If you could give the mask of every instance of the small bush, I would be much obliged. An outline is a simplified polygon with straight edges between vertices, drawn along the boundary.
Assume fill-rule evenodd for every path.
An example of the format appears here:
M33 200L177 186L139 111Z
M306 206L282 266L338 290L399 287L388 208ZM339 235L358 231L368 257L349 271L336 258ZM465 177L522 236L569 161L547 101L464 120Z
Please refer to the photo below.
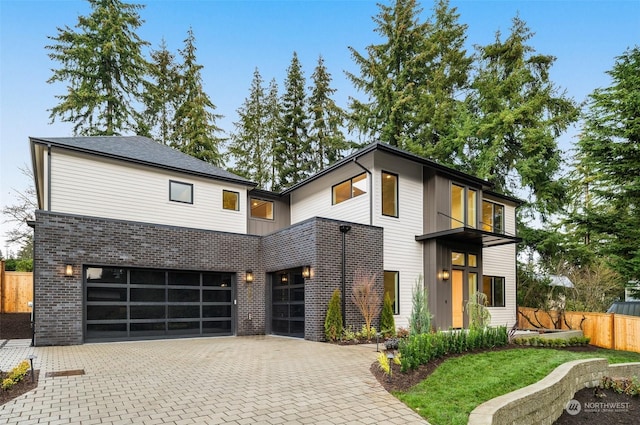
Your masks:
M30 369L29 361L28 363L26 360L20 363L20 364L10 371L8 377L4 379L0 385L3 390L10 390L14 385L22 380L26 376Z
M604 376L601 380L599 387L602 389L611 389L617 393L622 394L633 396L638 396L640 393L640 382L636 376L631 379L621 379L608 377Z
M387 350L397 350L399 347L399 340L396 338L390 338L384 343Z
M380 329L386 336L391 337L396 335L395 322L393 314L393 304L389 292L386 292L385 295L382 309L380 319Z
M337 288L333 293L329 303L324 325L326 339L330 341L336 341L343 333L343 321L341 309L341 303L340 292Z
M390 375L391 375L392 371L390 363L388 358L385 353L381 352L378 355L378 363L380 368L385 374Z

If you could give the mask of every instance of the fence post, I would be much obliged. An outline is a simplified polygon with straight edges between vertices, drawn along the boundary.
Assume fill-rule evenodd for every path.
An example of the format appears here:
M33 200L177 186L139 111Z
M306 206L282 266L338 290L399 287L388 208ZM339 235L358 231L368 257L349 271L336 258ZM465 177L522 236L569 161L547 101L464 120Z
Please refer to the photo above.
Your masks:
M4 301L5 291L5 260L0 260L0 314L4 313L3 312Z
M612 341L611 345L613 350L618 350L617 346L618 346L616 333L615 324L615 313L611 313L611 333Z

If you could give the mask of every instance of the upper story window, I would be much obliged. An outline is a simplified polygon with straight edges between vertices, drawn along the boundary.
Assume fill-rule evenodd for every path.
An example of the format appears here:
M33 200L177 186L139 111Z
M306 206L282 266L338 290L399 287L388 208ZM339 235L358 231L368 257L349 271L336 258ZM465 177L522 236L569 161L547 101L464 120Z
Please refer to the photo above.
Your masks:
M382 180L382 214L386 216L398 217L398 175L387 172L381 172Z
M273 220L274 203L271 201L255 198L250 198L250 217L255 218Z
M352 198L362 195L366 193L366 173L363 173L332 187L332 204L338 204Z
M169 183L169 197L170 201L177 202L193 204L193 184L186 183L170 180Z
M451 228L468 227L475 228L477 219L477 191L463 186L452 184L451 187Z
M239 211L239 201L240 197L238 192L223 190L223 209L228 210L232 210Z
M504 233L504 206L499 204L494 203L489 201L483 200L482 205L482 229L488 231L496 233Z

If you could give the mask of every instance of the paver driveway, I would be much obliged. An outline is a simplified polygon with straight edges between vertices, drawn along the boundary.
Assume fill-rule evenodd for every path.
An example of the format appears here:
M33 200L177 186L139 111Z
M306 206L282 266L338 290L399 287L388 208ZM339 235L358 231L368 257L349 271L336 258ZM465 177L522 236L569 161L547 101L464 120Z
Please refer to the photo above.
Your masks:
M230 337L94 344L76 346L23 348L23 353L16 354L19 347L4 347L0 354L9 354L0 359L0 368L7 368L3 361L31 353L36 354L35 367L41 371L41 379L37 389L0 407L0 424L67 423L96 424L100 423L189 424L370 424L379 423L404 424L426 424L424 420L384 390L369 372L370 364L375 360L376 352L371 346L355 346L343 347L288 338L259 336L255 337ZM46 372L72 370L84 369L86 375L44 378Z

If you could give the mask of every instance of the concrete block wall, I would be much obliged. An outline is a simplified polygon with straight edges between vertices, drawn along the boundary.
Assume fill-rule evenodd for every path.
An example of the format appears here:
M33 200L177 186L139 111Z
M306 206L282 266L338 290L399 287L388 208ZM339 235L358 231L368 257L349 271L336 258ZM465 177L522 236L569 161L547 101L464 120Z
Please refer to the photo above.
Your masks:
M236 274L237 323L236 328L237 335L265 334L265 291L264 268L262 261L260 237L247 235L186 228L36 211L34 258L36 345L71 345L83 343L83 265L94 265L204 271L232 272ZM246 270L252 270L256 278L249 286L244 279ZM75 273L70 278L64 275L65 264L72 264Z
M488 401L477 407L471 412L468 425L510 425L514 424L527 425L550 425L560 417L566 405L573 397L576 392L584 388L598 386L603 376L618 377L640 376L640 363L628 363L621 365L609 365L606 359L588 359L568 362L559 366L546 377L536 383Z

